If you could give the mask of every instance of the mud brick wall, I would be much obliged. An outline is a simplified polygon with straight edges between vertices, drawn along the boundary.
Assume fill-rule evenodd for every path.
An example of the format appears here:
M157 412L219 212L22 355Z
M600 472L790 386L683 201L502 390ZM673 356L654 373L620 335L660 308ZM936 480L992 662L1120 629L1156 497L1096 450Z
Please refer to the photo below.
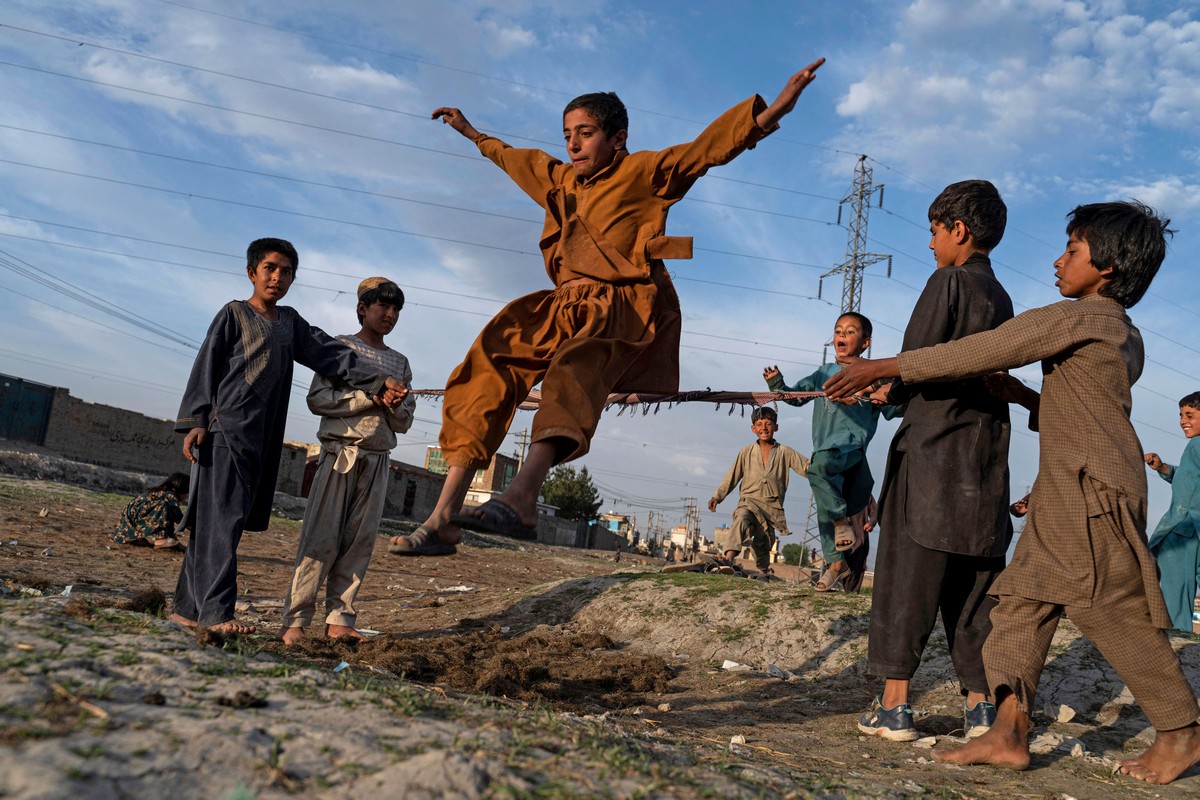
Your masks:
M67 389L57 388L53 399L44 446L74 460L120 469L140 471L164 476L172 472L187 472L190 466L181 453L182 439L175 434L172 421L157 419L116 407L82 401L71 396Z

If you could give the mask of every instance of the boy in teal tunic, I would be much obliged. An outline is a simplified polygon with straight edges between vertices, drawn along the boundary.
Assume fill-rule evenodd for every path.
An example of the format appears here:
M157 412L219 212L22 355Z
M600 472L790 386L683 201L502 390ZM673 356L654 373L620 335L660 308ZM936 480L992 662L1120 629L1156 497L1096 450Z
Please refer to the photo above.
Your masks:
M867 446L875 433L879 417L891 419L901 413L901 406L879 405L855 398L849 403L833 403L823 400L814 406L812 424L813 453L808 475L817 510L818 527L823 557L826 567L817 585L817 590L830 591L850 573L843 554L854 546L854 531L848 519L863 510L871 500L873 481L865 455ZM846 312L837 319L833 337L833 345L838 358L861 355L869 346L873 328L869 318L856 312ZM789 387L776 365L765 368L763 375L772 391L821 391L825 382L843 367L836 363L821 365L816 372ZM810 401L803 399L784 401L797 407Z
M1145 453L1144 458L1146 464L1172 485L1171 505L1147 543L1155 557L1160 571L1159 582L1174 628L1192 633L1193 612L1200 572L1200 437L1200 392L1193 392L1180 400L1180 425L1188 441L1178 466L1164 464L1157 453Z

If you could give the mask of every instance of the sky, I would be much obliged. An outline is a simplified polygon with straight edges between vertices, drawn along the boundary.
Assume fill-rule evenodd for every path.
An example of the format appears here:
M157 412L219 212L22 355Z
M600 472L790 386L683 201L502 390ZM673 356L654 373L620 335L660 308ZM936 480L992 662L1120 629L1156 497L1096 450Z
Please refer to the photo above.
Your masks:
M668 262L683 304L682 389L761 390L763 366L777 364L791 383L820 366L841 302L841 278L820 278L846 259L849 206L839 211L862 155L878 189L868 219L868 251L891 256L866 270L861 309L876 325L872 355L896 353L911 309L932 268L927 205L946 184L970 177L992 180L1008 203L1008 229L992 260L1018 311L1058 301L1051 265L1065 245L1065 214L1080 203L1137 198L1159 209L1178 231L1148 296L1130 312L1145 337L1147 364L1134 393L1133 419L1144 448L1175 464L1185 442L1178 426L1178 398L1200 388L1200 307L1192 293L1200 238L1200 1L864 0L859 3L559 0L257 3L207 0L8 0L0 18L0 373L67 388L74 397L174 419L195 351L220 305L250 295L243 254L252 239L274 235L294 241L302 258L286 303L331 334L355 332L354 291L361 278L381 274L399 283L409 298L388 343L411 359L415 388L440 389L487 318L515 296L550 287L537 248L541 211L467 141L429 115L438 106L458 106L475 126L512 144L562 155L561 109L574 95L615 90L630 109L629 148L655 149L691 139L721 112L756 92L771 101L788 77L820 55L829 59L780 129L727 166L713 169L670 214L668 234L695 236L695 259ZM605 498L601 509L677 525L694 497L705 533L729 520L735 497L710 514L704 507L739 449L751 441L749 414L692 403L646 415L606 413L589 454L582 459ZM1027 492L1037 471L1037 442L1023 411L1013 411L1012 498ZM441 406L426 400L392 457L418 465L437 436ZM312 373L297 367L287 438L313 442L317 423L302 399ZM781 406L779 440L807 453L811 443L810 409ZM808 483L796 479L785 503L792 531L803 531L809 507ZM878 481L896 423L884 421L868 453ZM1151 525L1167 509L1169 485L1149 474ZM502 452L513 452L533 415L519 411ZM1013 373L1036 389L1041 375L1036 364ZM1078 425L1095 424L1080 407Z

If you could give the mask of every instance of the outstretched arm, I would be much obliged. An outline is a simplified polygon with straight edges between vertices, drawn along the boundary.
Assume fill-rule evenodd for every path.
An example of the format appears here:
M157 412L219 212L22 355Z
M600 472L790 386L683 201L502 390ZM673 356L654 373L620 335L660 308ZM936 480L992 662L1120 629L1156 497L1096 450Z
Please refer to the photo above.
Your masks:
M435 120L441 118L444 123L450 126L465 137L473 141L479 136L479 132L472 126L459 109L451 107L440 107L432 113L431 118Z
M844 368L832 376L823 386L829 400L839 400L853 395L867 389L878 380L899 377L899 364L897 358L869 359L849 357L838 361L843 364Z
M764 130L770 130L777 124L780 119L794 108L800 95L804 90L815 78L816 72L825 61L824 57L818 59L789 78L784 87L774 101L764 110L757 115L756 120L758 126Z

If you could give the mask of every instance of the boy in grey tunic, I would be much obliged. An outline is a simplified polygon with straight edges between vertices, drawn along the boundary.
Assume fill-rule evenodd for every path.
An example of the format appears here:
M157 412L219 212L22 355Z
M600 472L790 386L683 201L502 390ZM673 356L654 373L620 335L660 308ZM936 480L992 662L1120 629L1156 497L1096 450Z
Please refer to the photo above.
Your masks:
M387 493L391 450L396 445L396 434L408 432L414 419L415 398L410 395L392 409L336 377L315 375L307 398L309 409L323 418L318 432L321 450L303 521L291 584L284 604L281 638L286 645L297 642L314 617L320 584L326 583L326 635L330 638L366 638L356 628L357 611L353 605L370 560ZM406 356L384 345L384 337L393 330L405 299L400 287L384 277L365 278L358 287L357 315L362 329L356 334L337 337L356 352L362 361L410 386L412 375Z

